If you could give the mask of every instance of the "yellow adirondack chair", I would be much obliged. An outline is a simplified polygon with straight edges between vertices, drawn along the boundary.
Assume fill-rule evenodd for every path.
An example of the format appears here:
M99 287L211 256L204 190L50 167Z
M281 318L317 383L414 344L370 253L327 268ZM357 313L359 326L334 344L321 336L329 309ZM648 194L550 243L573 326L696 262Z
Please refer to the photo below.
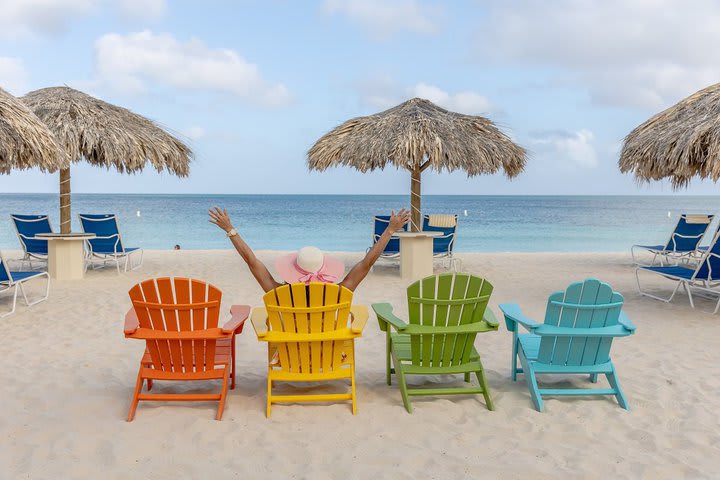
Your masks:
M282 402L316 402L351 400L353 415L356 411L354 339L361 336L368 317L368 307L361 305L351 305L353 293L348 289L334 284L312 282L308 285L301 283L284 285L268 292L263 297L265 308L253 308L251 320L259 341L268 341L267 417L270 417L272 404ZM294 382L321 382L339 379L350 379L351 393L329 394L277 395L272 394L273 382L281 381Z

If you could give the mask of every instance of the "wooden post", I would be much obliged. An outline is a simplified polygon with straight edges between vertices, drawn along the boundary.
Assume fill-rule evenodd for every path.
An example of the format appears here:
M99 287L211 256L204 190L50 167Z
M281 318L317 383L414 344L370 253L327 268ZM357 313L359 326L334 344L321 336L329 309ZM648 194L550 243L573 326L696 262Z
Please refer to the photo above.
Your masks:
M70 176L70 168L60 169L60 233L66 234L71 232L71 199Z
M418 164L411 172L411 231L416 232L420 231L422 226L421 205L421 168Z

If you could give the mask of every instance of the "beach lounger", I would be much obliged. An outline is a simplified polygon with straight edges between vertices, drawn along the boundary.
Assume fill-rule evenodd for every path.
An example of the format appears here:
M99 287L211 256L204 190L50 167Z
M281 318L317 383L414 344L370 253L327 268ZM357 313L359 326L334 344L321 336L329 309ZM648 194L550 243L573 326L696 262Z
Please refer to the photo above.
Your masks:
M453 249L456 235L458 215L454 214L431 214L423 216L423 222L422 231L437 231L442 233L442 236L433 238L433 259L444 259L448 260L450 268L457 272L461 267L460 259L453 257Z
M145 340L147 348L141 359L137 380L127 419L133 421L139 401L219 401L216 420L221 420L229 383L233 389L235 385L235 335L240 334L251 309L245 305L233 305L230 309L231 317L222 327L218 327L222 293L219 289L203 281L186 278L167 278L148 279L132 287L129 292L133 307L126 313L124 331L125 338ZM223 381L220 394L192 393L149 393L153 386L153 381L201 381L214 379ZM147 382L147 393L142 393L143 382Z
M356 414L355 357L355 339L361 336L368 317L368 308L362 305L352 305L352 291L336 284L312 282L308 285L301 283L287 284L270 291L263 296L265 307L253 309L251 318L258 340L268 343L267 417L270 417L272 404L283 402L322 402L350 400L352 404L352 414ZM296 394L280 395L273 393L274 382L326 382L334 380L350 380L350 393Z
M634 264L641 265L637 258L638 251L645 251L653 255L652 260L649 265L655 265L656 260L660 259L660 265L664 265L666 261L677 263L683 260L687 261L697 256L698 252L702 250L700 246L701 241L712 221L714 217L713 215L697 214L682 214L679 219L674 230L665 244L652 245L633 245L631 248L631 254Z
M125 247L118 229L117 218L114 214L80 214L79 218L84 232L96 234L96 238L86 241L87 250L86 257L86 270L89 265L94 268L99 262L104 266L109 261L114 262L120 273L120 263L124 258L124 271L137 269L142 265L143 251L140 247ZM133 253L140 257L137 264L132 265L130 260Z
M498 330L498 324L492 312L487 306L493 287L488 281L474 275L445 273L435 276L430 276L415 282L407 288L408 306L408 324L396 316L390 303L379 303L371 305L378 318L380 329L386 333L386 361L387 383L391 385L391 374L396 373L404 405L408 412L413 413L409 397L416 395L446 395L483 394L488 410L494 409L480 356L474 346L476 334ZM470 373L475 374L479 383L478 387L420 388L409 388L406 382L406 375L430 375L463 374L465 382L470 382Z
M379 258L382 259L388 259L392 260L399 259L400 255L400 240L397 238L391 238ZM382 215L374 216L373 246L388 227L390 216ZM407 230L407 226L405 226L403 230Z
M49 276L47 272L30 271L11 271L7 262L0 252L0 292L13 289L13 294L12 307L10 311L2 314L0 314L0 318L7 316L15 312L16 308L18 289L22 293L25 303L29 307L46 300L49 296L50 282ZM27 296L23 285L27 282L44 276L47 281L44 296L31 302Z
M720 232L717 232L709 247L703 253L697 265L647 266L640 266L636 268L636 279L639 292L643 295L669 303L681 287L686 291L691 307L695 308L691 289L694 288L700 292L714 296L720 295L720 256ZM642 289L640 279L640 272L648 272L659 275L677 283L669 297L660 297ZM720 308L720 298L719 298L713 313L717 313Z
M35 239L35 235L42 233L52 233L48 215L28 215L12 214L11 217L24 253L23 262L28 262L28 266L32 271L33 267L32 261L35 260L47 264L48 254L48 241Z
M524 316L519 306L514 304L503 304L499 306L504 314L507 328L513 335L511 377L516 382L518 373L524 374L535 408L542 413L544 407L543 396L613 395L622 408L629 409L627 401L620 387L610 353L613 338L633 335L635 327L622 311L623 297L607 284L596 279L570 284L566 290L553 293L548 300L544 323L538 323ZM589 374L591 383L596 383L598 374L604 374L610 385L609 389L557 388L539 388L536 376L545 374ZM519 324L531 333L523 334L519 333ZM518 358L522 368L517 367Z

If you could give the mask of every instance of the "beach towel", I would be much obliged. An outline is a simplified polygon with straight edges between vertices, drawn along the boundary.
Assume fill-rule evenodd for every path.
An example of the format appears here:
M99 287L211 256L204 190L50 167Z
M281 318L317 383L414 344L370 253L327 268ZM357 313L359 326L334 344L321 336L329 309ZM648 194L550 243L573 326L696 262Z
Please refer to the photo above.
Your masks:
M456 216L453 214L429 214L428 217L428 226L433 227L443 227L447 228L456 226Z

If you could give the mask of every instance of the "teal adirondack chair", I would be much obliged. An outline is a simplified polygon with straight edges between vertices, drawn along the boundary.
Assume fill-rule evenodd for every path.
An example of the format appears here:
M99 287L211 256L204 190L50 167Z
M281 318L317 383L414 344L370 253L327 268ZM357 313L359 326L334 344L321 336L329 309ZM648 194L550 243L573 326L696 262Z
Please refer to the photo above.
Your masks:
M409 319L409 325L394 315L390 303L381 303L371 305L378 318L380 329L386 333L387 383L391 385L391 373L397 374L404 405L408 412L412 412L409 396L419 395L483 394L488 410L494 409L479 354L473 346L477 333L498 330L498 323L491 311L487 306L493 287L488 281L474 275L446 273L427 277L412 284L407 288ZM464 374L464 382L470 382L470 373L475 373L480 387L428 388L408 388L405 375L416 375Z
M499 306L504 314L507 328L513 333L512 364L512 380L516 381L518 373L524 373L535 408L539 411L544 409L543 395L553 396L566 395L614 395L622 408L629 410L628 404L617 379L615 369L609 355L613 338L632 335L636 328L622 311L624 299L620 293L614 292L608 284L594 278L570 284L566 290L553 293L548 300L544 323L540 324L524 316L517 304L503 304ZM542 389L538 387L537 374L589 374L591 382L596 383L598 374L606 375L611 388L607 389ZM530 334L519 334L518 323L529 330ZM523 368L517 368L518 357Z

